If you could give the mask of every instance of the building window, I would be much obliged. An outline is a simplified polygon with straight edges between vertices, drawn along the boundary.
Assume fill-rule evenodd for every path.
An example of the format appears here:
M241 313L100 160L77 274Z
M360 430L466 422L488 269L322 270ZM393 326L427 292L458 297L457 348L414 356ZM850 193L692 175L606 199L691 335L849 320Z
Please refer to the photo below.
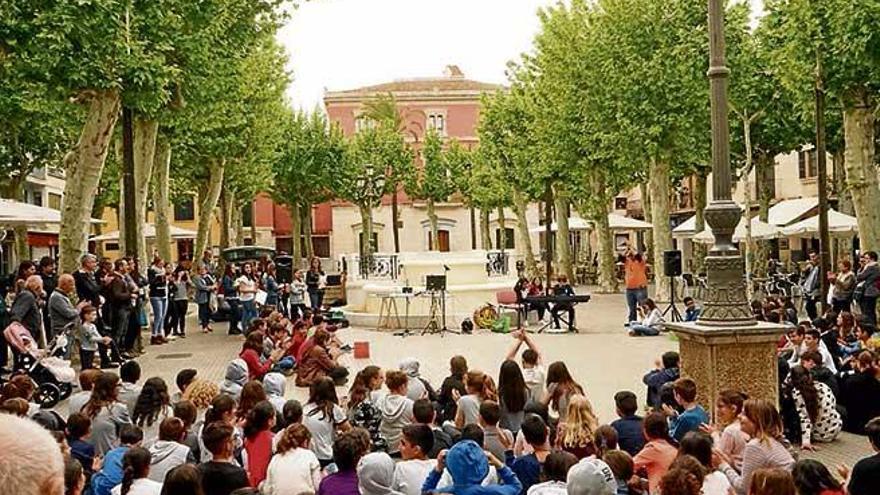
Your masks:
M627 210L628 198L624 197L616 197L614 201L615 201L615 207L614 205L615 210Z
M107 251L119 251L120 248L119 243L115 242L108 242L104 244L104 250Z
M174 220L179 221L190 221L194 220L194 197L183 197L174 204Z
M193 239L183 239L177 241L177 253L178 261L192 261L193 246L194 242Z
M314 254L316 257L323 258L330 258L330 241L329 236L313 236L312 239ZM377 244L377 234L373 234L374 239L374 243Z
M450 234L448 230L438 230L438 251L443 252L450 252ZM434 250L433 243L432 233L428 231L428 250Z
M817 154L815 149L811 149L807 150L798 151L798 168L799 178L803 180L814 179L818 174Z
M429 113L427 117L427 128L435 130L440 136L446 135L446 116L441 113Z
M48 207L55 210L61 210L61 204L62 196L59 194L49 192L48 197Z
M253 213L253 202L248 202L242 206L242 212L241 210L242 218L242 226L248 228L252 227Z
M355 131L356 133L360 132L364 130L371 129L375 127L375 122L371 119L363 115L358 115L355 119Z
M503 249L515 249L514 229L510 228L504 228L505 237L505 241ZM495 230L495 245L501 250L501 228Z

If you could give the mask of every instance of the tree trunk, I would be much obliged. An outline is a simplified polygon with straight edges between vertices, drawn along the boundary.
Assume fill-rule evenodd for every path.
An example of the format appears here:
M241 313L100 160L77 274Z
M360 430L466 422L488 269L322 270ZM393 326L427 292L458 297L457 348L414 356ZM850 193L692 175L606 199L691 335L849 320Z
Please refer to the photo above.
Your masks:
M170 166L172 152L170 142L163 138L158 138L156 145L155 158L153 168L154 195L155 229L155 244L160 257L166 261L170 261L172 256L171 251L171 242L169 213L170 209L169 192Z
M221 250L231 247L231 240L233 236L232 231L233 203L233 197L232 193L224 188L221 192L220 201L220 221L221 225L219 242Z
M698 173L696 178L695 187L695 233L701 232L705 229L704 210L707 204L707 176L708 170L704 173ZM705 271L705 258L707 254L707 245L691 241L693 262L692 271L698 274Z
M237 199L232 195L230 200L231 220L231 231L232 241L235 246L242 246L244 243L244 239L242 215L242 208Z
M372 212L372 208L368 205L361 205L359 208L362 221L362 240L360 248L361 260L370 258L373 253L372 244L373 225Z
M875 120L870 97L864 90L854 94L852 104L845 107L843 116L845 137L845 159L847 186L851 193L854 209L858 222L861 252L880 250L880 190L878 186L877 170L874 164L875 145L874 140L874 126Z
M569 203L568 196L557 189L554 192L554 201L557 225L556 242L555 248L557 255L558 266L557 270L560 274L565 275L570 282L574 284L574 277L572 260L571 256L570 235L568 219Z
M251 204L250 213L250 235L253 245L258 245L257 238L258 233L256 223L256 206L255 201L252 197L250 200Z
M149 265L145 234L144 234L148 196L150 188L150 180L155 160L155 155L158 131L158 120L135 118L133 122L133 148L135 189L134 201L136 212L136 219L135 226L137 241L137 256L140 261L140 267L143 272Z
M506 235L506 227L505 229L506 220L503 206L499 206L497 209L497 220L498 224L497 249L504 251L506 247L507 242Z
M299 203L294 203L289 207L291 222L291 236L292 240L291 245L291 256L293 260L294 269L300 268L302 264L302 216L301 212L302 208Z
M23 261L31 259L30 250L28 243L28 227L25 225L16 225L13 230L14 232L14 252L16 261L20 263Z
M651 199L653 243L653 268L655 284L655 301L669 301L670 294L669 279L662 274L664 252L672 248L671 232L669 225L669 207L670 175L669 163L665 160L651 159L649 174L649 195Z
M312 238L312 205L303 205L300 212L301 216L301 226L305 251L305 256L309 261L315 256Z
M487 251L492 250L492 245L490 227L489 228L490 217L489 210L485 208L480 208L480 221L481 243L482 249Z
M211 223L220 195L224 181L225 159L211 159L208 164L209 169L208 185L204 188L204 194L200 197L199 208L199 213L197 227L197 235L193 255L194 259L208 247L210 239ZM194 270L196 269L196 264L193 264Z
M395 253L400 253L399 232L398 220L399 216L398 193L398 185L395 183L394 191L392 195L391 209L392 223L392 229L394 249Z
M646 222L653 223L654 213L653 215L652 204L651 191L648 184L643 183L639 185L642 198L643 214ZM644 234L644 254L648 260L652 259L654 251L654 235L652 230L647 230Z
M522 254L525 265L525 272L530 277L538 276L538 268L534 257L526 214L528 204L522 192L518 190L514 189L513 194L513 209L517 219L517 227L519 252Z
M438 218L435 209L435 204L433 199L427 199L427 215L429 222L431 241L430 250L435 251L440 251L439 240Z
M844 165L844 149L836 149L832 156L832 160L834 175L834 187L837 197L837 211L849 215L853 215L853 208L851 196L849 190L846 185L846 175ZM842 259L851 259L852 243L852 237L837 237L835 240L835 258L832 263L835 267L838 260Z
M755 177L757 189L758 209L758 216L759 220L766 223L769 219L769 214L770 204L775 196L775 160L773 156L766 154L758 154L755 160ZM767 277L768 262L770 257L769 242L761 242L757 244L755 252L755 262L752 268L757 277Z
M77 269L80 256L87 251L87 240L90 229L91 212L98 185L112 137L114 127L119 116L120 102L120 95L117 89L98 91L91 99L85 122L79 140L72 151L65 158L67 172L59 238L60 272L72 272Z
M597 235L598 269L598 293L613 293L618 291L618 280L616 274L614 236L609 224L608 215L611 211L611 203L607 201L590 201L591 208L587 213L593 224ZM600 174L595 174L590 181L593 195L597 198L604 198L607 193L605 183ZM590 266L593 260L588 260ZM587 242L589 243L589 236Z

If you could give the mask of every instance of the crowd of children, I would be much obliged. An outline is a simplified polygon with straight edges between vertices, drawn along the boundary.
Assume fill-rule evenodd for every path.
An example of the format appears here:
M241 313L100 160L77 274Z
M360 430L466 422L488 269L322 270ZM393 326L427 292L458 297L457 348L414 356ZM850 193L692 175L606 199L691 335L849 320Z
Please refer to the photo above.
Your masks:
M699 383L680 374L678 353L666 352L643 378L647 401L641 408L634 390L615 393L616 418L599 418L592 407L589 388L574 378L563 361L548 361L528 333L517 331L497 373L470 368L464 355L449 360L449 375L437 386L420 375L420 362L409 357L394 367L365 366L351 379L337 358L352 349L339 338L337 328L304 308L291 318L267 306L263 314L250 318L241 352L229 364L221 384L203 379L195 369L180 370L172 390L159 376L143 380L137 360L125 361L117 371L83 368L79 378L80 390L68 399L66 416L40 409L32 404L35 386L25 374L11 379L0 392L0 451L22 453L14 463L0 463L0 482L13 494L220 495L261 493L267 495L414 495L426 493L537 495L777 495L864 495L877 493L880 482L880 409L873 409L878 387L873 326L847 313L827 314L815 322L796 325L779 344L781 404L748 397L736 390L720 391L712 418L697 402ZM833 441L842 428L867 436L877 454L849 467L840 466L835 477L821 462L799 458L795 445L812 451L817 443ZM308 389L307 401L284 399L288 380ZM787 321L785 308L761 307L761 317L773 321ZM29 468L30 448L48 458ZM42 431L23 443L18 432L33 432L36 423ZM86 328L92 315L85 305L81 310ZM41 444L39 438L52 438L54 451ZM57 466L54 478L46 466Z

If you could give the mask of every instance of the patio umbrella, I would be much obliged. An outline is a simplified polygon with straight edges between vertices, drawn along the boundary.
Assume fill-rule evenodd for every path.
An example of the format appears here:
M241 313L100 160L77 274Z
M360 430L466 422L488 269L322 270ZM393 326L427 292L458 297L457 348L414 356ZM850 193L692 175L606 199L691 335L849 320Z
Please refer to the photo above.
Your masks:
M771 239L779 237L781 233L778 227L769 224L761 221L758 217L751 218L751 235L753 240L762 240ZM746 231L745 218L742 218L734 231L733 242L743 242L746 238ZM714 237L708 227L707 229L693 236L692 241L709 244L714 242Z
M652 224L636 219L613 213L608 214L609 228L613 231L642 230L647 230L652 228ZM569 231L580 231L593 229L592 222L579 217L569 217ZM546 226L538 226L530 229L531 233L540 233L545 232ZM558 225L554 221L551 225L551 231L558 231Z
M171 238L174 239L195 239L197 232L177 227L172 225L169 229ZM112 231L105 234L93 237L89 240L94 241L119 241L119 231ZM144 239L153 239L156 235L155 225L150 223L144 224Z
M844 214L832 209L828 209L828 227L830 233L841 236L852 236L858 234L858 227L857 218L849 215ZM818 235L819 229L819 217L816 215L782 229L782 233L787 236L810 237Z

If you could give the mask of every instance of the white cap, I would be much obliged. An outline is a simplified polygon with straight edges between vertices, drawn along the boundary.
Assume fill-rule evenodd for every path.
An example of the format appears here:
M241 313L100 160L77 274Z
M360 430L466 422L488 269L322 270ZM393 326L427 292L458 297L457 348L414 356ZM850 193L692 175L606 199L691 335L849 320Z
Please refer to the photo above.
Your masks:
M613 472L607 464L599 459L591 458L585 458L577 464L570 468L567 478L567 491L568 495L615 495L617 487Z

